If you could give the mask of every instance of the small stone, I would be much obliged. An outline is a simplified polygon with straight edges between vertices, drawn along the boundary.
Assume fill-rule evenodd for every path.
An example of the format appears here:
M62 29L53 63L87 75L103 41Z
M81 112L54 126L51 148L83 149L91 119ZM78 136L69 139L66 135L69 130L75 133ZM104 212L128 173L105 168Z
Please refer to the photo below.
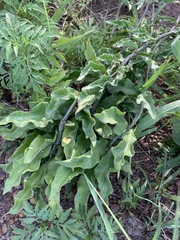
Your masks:
M2 232L4 235L7 231L7 225L5 224L3 224L2 228Z

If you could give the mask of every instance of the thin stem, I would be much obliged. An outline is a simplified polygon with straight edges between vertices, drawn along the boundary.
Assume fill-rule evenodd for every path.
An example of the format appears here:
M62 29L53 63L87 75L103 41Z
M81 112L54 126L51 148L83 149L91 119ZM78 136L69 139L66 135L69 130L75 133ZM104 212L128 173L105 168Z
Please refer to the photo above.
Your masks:
M108 145L106 150L108 150L117 140L121 138L123 134L130 130L137 122L140 118L143 112L144 107L144 103L141 103L140 105L140 109L138 113L136 115L132 122L130 124L122 134L117 136L113 138L109 145Z
M142 16L138 22L135 28L136 29L139 27L143 19L144 19L149 8L150 2L150 0L148 0L148 3L146 4L146 8Z
M45 1L43 0L43 5L46 16L48 28L49 32L50 30L50 25L49 18L46 6Z
M122 0L119 6L117 11L115 20L117 20L119 17L121 10L122 7L124 3L124 0ZM115 27L113 27L111 34L111 39L115 31Z
M77 100L73 100L75 101L73 102L63 118L61 120L59 126L58 134L55 142L51 150L49 157L52 158L53 158L56 151L61 141L62 137L65 124L67 120L75 106L77 102Z

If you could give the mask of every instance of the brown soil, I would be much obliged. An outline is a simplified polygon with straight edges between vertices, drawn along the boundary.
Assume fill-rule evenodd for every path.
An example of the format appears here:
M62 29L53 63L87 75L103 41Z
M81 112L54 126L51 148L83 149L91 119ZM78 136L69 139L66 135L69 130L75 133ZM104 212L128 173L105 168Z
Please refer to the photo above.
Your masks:
M117 178L116 174L112 174L110 176L114 189L114 193L110 196L109 201L110 207L115 214L124 222L124 226L127 232L132 239L133 240L139 240L152 239L153 231L149 231L144 221L148 217L155 219L157 219L157 212L154 212L154 208L150 202L142 200L138 203L136 209L125 210L123 214L121 209L123 204L120 201L122 194L122 188L120 182ZM171 128L161 129L161 123L158 124L158 129L155 135L152 134L139 140L135 147L136 153L132 160L133 172L133 176L134 180L140 179L142 185L146 179L142 171L142 168L150 181L154 182L158 181L159 176L155 170L155 169L158 164L158 157L161 158L162 156L159 150L160 149L159 145L162 141L167 141L171 136ZM16 187L10 192L3 195L4 184L8 176L0 168L0 239L11 240L12 231L12 227L21 227L20 219L22 216L22 212L18 215L9 215L8 212L13 204L13 196L15 196L21 186ZM119 4L117 0L97 0L92 2L90 6L94 15L99 19L105 16L110 17L114 16L115 19ZM180 3L172 3L165 8L161 13L162 15L166 15L177 18L180 11ZM13 152L13 148L5 151L2 148L4 140L0 139L0 149L1 153L0 158L0 163L7 163L8 159ZM171 203L168 199L162 198L161 197L160 202L164 209L168 209ZM174 182L169 186L171 194L177 195L177 182ZM170 230L164 233L164 239L171 239L172 233ZM72 201L64 200L63 204L66 209L72 204ZM154 197L152 192L147 192L146 198L151 199ZM124 238L120 232L117 238L123 240ZM147 15L150 16L151 12L149 11ZM122 180L123 176L121 176Z

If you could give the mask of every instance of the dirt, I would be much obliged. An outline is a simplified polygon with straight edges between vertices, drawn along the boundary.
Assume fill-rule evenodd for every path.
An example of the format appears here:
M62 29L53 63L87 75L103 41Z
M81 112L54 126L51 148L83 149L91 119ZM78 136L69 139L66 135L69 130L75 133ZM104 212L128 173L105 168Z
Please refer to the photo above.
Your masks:
M116 174L112 174L110 176L113 186L114 192L109 198L109 205L113 212L118 216L120 220L124 222L124 226L127 232L132 239L133 240L138 240L152 239L154 231L149 231L144 221L148 216L156 219L157 215L151 203L143 200L138 203L136 209L131 208L128 212L126 209L122 215L122 204L120 200L122 196L122 187L120 182L117 178ZM158 177L159 177L155 169L158 163L157 159L163 157L159 151L159 143L165 140L170 139L171 135L171 129L161 129L161 123L158 124L158 129L155 135L152 134L140 139L135 146L135 154L132 160L133 172L133 176L134 180L140 179L140 181L143 185L146 179L141 169L144 170L151 182L156 182ZM11 240L12 231L12 227L21 227L20 218L22 217L22 213L15 215L9 215L8 212L13 204L13 196L15 196L21 186L15 188L10 192L3 195L4 184L8 176L0 168L0 239ZM95 0L89 5L94 15L100 20L105 16L115 18L119 5L117 0ZM160 14L163 15L167 15L170 17L177 18L180 12L180 4L177 0L177 3L173 3L167 6ZM10 149L2 153L0 159L0 163L7 163L8 159L14 150ZM172 182L170 188L171 194L177 194L177 182ZM161 205L168 209L171 203L166 199L160 199ZM72 205L72 198L70 201L66 200L63 201L63 206L67 208ZM171 239L172 234L170 230L164 233L164 239ZM151 192L147 192L146 198L150 199L153 197ZM3 151L2 146L3 140L0 138L0 150ZM122 240L124 239L123 235L120 233L116 235ZM147 17L151 15L151 10L147 12ZM124 15L124 12L120 13ZM168 23L164 23L168 25Z

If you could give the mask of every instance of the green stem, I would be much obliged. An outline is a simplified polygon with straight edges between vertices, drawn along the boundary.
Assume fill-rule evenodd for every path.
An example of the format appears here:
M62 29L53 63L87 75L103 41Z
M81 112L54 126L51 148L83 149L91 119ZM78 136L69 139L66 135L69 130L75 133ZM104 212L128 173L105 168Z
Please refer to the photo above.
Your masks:
M50 25L49 18L46 6L45 1L43 0L43 5L46 16L48 28L49 32L50 30Z

